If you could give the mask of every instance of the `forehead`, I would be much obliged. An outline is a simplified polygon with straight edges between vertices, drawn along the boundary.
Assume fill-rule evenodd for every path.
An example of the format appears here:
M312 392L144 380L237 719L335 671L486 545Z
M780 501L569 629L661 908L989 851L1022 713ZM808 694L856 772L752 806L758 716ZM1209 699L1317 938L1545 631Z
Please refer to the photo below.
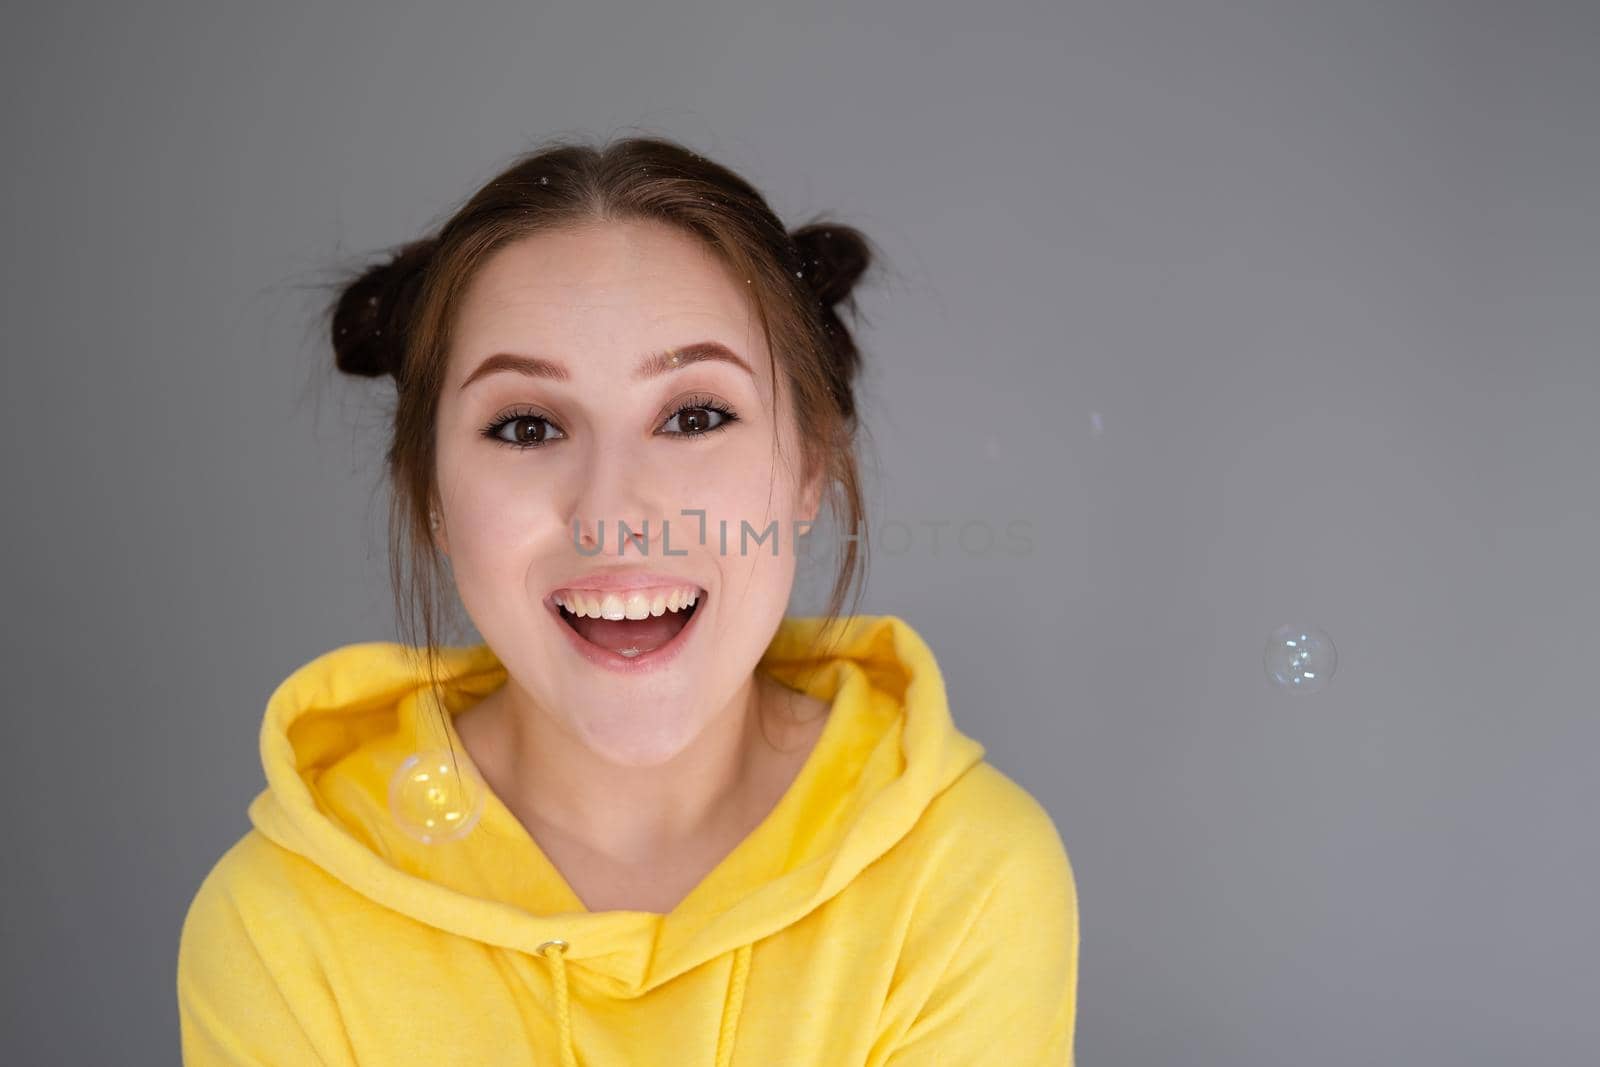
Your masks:
M668 225L646 221L589 223L521 238L496 251L481 266L464 292L452 334L452 378L469 372L464 363L497 351L528 351L562 360L580 375L584 364L629 365L646 352L703 340L717 340L745 356L759 370L770 365L747 286L704 244Z

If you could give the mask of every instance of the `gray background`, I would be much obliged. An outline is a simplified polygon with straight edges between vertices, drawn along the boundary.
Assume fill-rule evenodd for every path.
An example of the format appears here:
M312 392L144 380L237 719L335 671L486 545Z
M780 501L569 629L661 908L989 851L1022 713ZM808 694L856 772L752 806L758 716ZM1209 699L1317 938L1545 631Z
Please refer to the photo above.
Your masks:
M664 134L749 175L791 225L824 210L867 231L889 256L861 293L872 515L922 530L876 548L865 610L903 614L939 654L960 724L1053 812L1076 869L1083 913L1078 1055L1085 1065L1591 1064L1600 1035L1595 679L1600 361L1596 360L1600 16L1593 5L1453 3L798 4L731 2L666 5L51 4L10 10L4 42L6 654L5 1059L17 1063L176 1062L175 952L184 909L207 868L246 828L245 807L262 785L256 737L266 696L290 670L340 643L392 636L379 477L387 386L333 380L314 289L339 265L422 232L525 147L549 135ZM1265 636L1284 621L1325 627L1342 659L1327 692L1288 695L1262 669ZM1031 521L1034 552L983 559L930 541L923 520Z

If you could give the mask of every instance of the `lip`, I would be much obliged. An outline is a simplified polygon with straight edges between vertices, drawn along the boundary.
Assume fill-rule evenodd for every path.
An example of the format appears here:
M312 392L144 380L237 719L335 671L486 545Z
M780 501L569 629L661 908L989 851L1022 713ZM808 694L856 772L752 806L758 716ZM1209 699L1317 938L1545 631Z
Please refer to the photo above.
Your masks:
M586 640L562 618L561 609L554 601L553 594L546 597L544 602L555 626L561 631L571 647L589 663L622 675L646 675L667 668L676 660L698 627L707 594L702 587L696 586L700 591L701 600L682 629L667 643L651 651L628 657L596 645ZM672 582L650 581L623 587L629 589L664 584L691 584L680 579ZM588 584L556 587L592 589ZM585 576L584 581L592 580L591 576Z
M550 589L547 600L557 592L566 589L601 592L623 593L641 589L692 586L703 596L708 592L704 587L684 576L641 570L636 567L602 567L572 576L565 582Z

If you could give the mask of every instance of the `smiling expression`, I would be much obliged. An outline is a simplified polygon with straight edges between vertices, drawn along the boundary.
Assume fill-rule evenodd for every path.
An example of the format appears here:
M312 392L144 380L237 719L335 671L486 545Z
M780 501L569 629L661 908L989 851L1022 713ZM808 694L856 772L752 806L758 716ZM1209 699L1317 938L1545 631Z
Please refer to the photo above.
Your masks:
M462 296L437 414L437 480L443 523L437 534L466 610L521 692L592 748L618 763L656 763L671 757L742 693L787 607L797 564L791 531L815 517L822 484L799 479L800 433L782 380L773 406L775 367L745 282L696 239L662 223L612 221L537 234L507 245L486 260ZM599 608L618 571L645 587L646 616L656 595L678 586L699 590L687 626L659 652L628 658L586 642L562 615L563 601ZM778 541L740 545L741 521L758 533L777 523ZM649 521L649 540L619 552L618 523L640 532ZM590 549L603 532L599 554L580 552L580 535ZM661 543L663 520L670 523L670 555ZM719 523L729 529L726 552L719 543ZM704 509L706 537L699 519L683 509Z

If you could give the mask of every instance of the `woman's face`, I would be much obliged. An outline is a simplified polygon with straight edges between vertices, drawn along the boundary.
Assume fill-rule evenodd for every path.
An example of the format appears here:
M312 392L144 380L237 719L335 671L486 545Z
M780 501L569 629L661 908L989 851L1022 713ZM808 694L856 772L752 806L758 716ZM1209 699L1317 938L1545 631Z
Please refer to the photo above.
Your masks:
M795 529L815 517L822 484L798 482L799 434L782 384L772 409L773 360L760 332L748 286L695 240L661 223L608 222L527 237L494 253L469 285L457 318L438 411L437 474L443 523L437 533L469 616L535 710L613 763L643 766L668 761L741 695L787 608L796 565ZM603 616L661 610L675 587L698 590L692 610L627 621L572 617L560 601ZM695 358L689 347L709 343L724 347L733 359ZM541 360L499 370L482 366L497 354ZM645 588L607 590L605 579L621 577ZM640 535L624 544L619 523Z

